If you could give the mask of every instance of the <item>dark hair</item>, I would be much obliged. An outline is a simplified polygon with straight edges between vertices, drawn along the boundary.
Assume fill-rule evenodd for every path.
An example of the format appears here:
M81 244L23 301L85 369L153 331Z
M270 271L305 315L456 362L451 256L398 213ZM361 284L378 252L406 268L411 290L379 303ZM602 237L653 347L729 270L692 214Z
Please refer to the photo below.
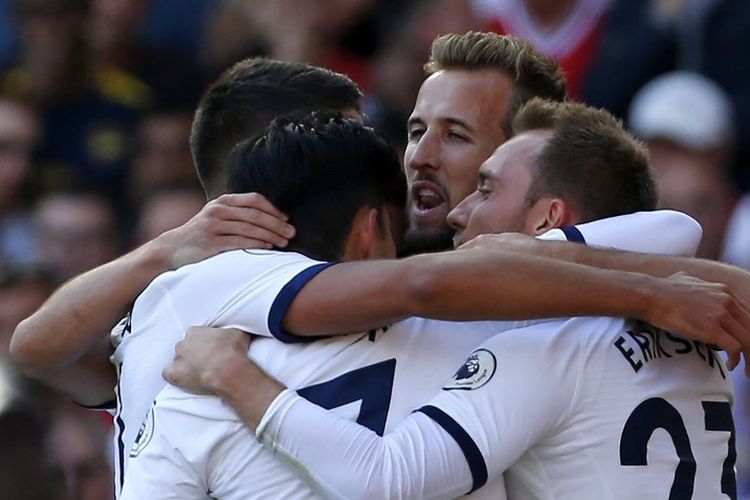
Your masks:
M514 95L503 122L506 136L510 136L511 122L519 107L533 97L540 97L555 101L564 101L567 97L567 87L564 75L555 61L539 52L529 43L516 37L494 33L470 31L464 34L450 34L439 36L433 40L429 60L425 65L425 73L430 74L443 70L464 70L468 71L493 70L507 74L513 82L515 89Z
M273 204L288 215L298 232L287 248L320 260L336 260L342 257L353 219L357 211L364 206L381 209L390 208L389 213L403 217L406 198L406 182L396 152L380 134L356 121L329 114L315 113L299 120L285 118L274 120L262 135L249 139L236 147L226 162L229 192L257 192L262 194Z
M571 102L559 103L534 98L521 108L513 122L514 133L546 129L551 131L551 137L536 158L533 179L526 196L531 203L543 196L550 195L566 199L579 211L582 222L656 208L658 197L653 172L646 149L637 139L625 130L621 122L606 111Z
M230 68L208 89L200 101L194 119L190 140L191 150L201 183L209 197L215 197L223 192L225 180L222 164L233 147L243 139L260 133L271 120L280 116L293 113L307 113L317 110L342 111L348 108L359 109L360 92L357 86L346 76L324 69L303 64L256 58L241 61Z

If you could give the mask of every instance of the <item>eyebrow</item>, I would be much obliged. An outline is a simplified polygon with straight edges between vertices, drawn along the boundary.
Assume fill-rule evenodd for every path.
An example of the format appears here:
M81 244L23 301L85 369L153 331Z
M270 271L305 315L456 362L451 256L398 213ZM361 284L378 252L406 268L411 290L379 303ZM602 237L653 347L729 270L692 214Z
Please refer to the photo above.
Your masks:
M466 122L457 118L449 117L441 117L440 120L452 124L457 125L465 129L470 132L474 132L474 129Z
M486 171L480 169L478 173L478 184L481 185L483 184L490 179L490 177Z
M407 127L410 127L414 125L424 125L424 120L418 117L410 117L407 122Z
M456 125L463 128L469 132L474 132L474 129L466 122L460 119L452 117L439 117L438 120L450 124ZM417 116L413 116L408 119L407 123L407 127L410 127L414 125L424 125L425 123L423 119Z
M480 167L478 174L479 179L478 180L480 184L487 182L496 182L498 179L489 168Z

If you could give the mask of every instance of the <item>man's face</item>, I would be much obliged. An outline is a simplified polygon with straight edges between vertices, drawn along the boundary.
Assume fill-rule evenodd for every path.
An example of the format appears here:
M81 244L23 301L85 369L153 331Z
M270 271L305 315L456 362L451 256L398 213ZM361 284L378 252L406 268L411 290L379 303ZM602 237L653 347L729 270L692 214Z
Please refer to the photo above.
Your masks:
M415 241L425 243L414 247L449 246L452 229L445 222L449 211L474 190L479 166L506 138L502 127L513 92L512 80L503 73L492 70L465 71L457 70L442 70L428 77L422 85L412 114L408 123L409 140L405 153L404 161L409 192L409 228L406 239L413 245Z
M32 155L39 138L39 124L37 118L30 110L15 102L0 100L0 208L6 205L11 205L14 200L18 198L22 186L31 171Z
M545 131L535 131L522 134L510 140L498 148L479 168L479 179L475 190L456 207L448 216L448 222L455 230L454 245L458 246L481 234L489 233L518 232L535 234L529 216L535 204L526 197L531 184L535 159L546 143L549 136Z
M703 237L697 252L698 257L713 259L719 259L727 225L731 214L735 194L725 176L724 167L716 157L710 154L690 150L668 141L655 140L648 143L650 158L658 179L660 207L682 211L694 217L703 227Z

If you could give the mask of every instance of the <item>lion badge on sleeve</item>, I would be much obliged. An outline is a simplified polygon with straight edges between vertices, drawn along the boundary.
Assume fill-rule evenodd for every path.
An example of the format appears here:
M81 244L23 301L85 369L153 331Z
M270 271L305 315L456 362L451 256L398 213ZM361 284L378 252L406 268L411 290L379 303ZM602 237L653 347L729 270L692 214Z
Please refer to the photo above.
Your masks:
M449 383L442 388L445 390L474 390L483 386L491 380L495 373L497 365L496 357L492 352L486 349L480 348L471 353L465 362L454 375Z

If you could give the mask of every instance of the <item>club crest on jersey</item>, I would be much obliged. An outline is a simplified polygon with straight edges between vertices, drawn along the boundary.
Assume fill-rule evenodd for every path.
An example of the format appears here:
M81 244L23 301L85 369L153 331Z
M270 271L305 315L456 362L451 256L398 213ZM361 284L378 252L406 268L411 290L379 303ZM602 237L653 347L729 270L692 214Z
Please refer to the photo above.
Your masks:
M451 380L447 385L442 388L445 390L473 390L481 387L491 380L495 373L497 364L496 359L493 353L486 349L476 349L467 359L463 366L456 372Z
M146 418L142 424L136 437L132 448L129 454L129 457L133 458L138 456L146 447L150 442L153 436L154 430L154 412L153 407L149 410Z

